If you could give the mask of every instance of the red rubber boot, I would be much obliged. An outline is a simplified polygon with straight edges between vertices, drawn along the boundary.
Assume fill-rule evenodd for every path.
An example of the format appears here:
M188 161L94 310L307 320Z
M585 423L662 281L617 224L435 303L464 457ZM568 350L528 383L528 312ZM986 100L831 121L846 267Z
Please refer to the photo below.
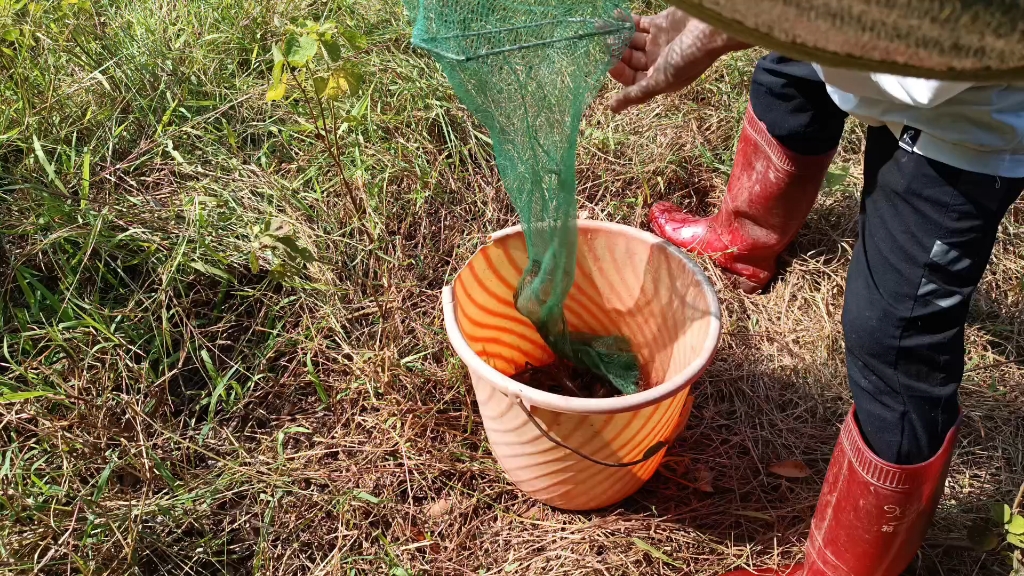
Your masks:
M960 422L949 432L938 454L925 463L909 466L896 466L882 461L865 444L851 410L844 424L830 464L812 522L803 564L776 569L734 571L722 576L898 576L912 561L924 539L942 494Z
M655 233L687 251L712 257L718 266L740 278L742 291L749 293L759 292L776 273L778 256L793 240L806 219L816 199L835 151L818 156L804 156L791 152L774 139L748 106L726 192L719 212L710 218L695 218L669 202L659 202L650 209L649 220Z

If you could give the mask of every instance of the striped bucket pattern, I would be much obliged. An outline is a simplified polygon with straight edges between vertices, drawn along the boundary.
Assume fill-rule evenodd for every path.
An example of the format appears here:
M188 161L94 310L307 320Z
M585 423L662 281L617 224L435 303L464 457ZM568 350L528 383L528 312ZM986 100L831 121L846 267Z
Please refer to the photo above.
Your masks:
M519 226L498 232L472 257L443 295L446 328L453 347L468 368L492 453L511 479L523 491L548 505L569 510L588 510L610 506L635 492L656 470L664 455L664 448L640 464L614 468L585 459L576 453L607 463L626 463L642 459L655 442L669 442L684 428L691 403L689 388L709 363L719 342L720 314L715 292L699 267L679 249L649 233L618 224L580 220L576 280L564 309L571 330L601 335L619 334L628 337L641 362L645 382L655 383L637 394L603 399L581 399L550 394L517 383L508 377L529 364L543 365L554 358L529 321L516 312L512 297L527 260L526 242ZM574 452L554 443L538 427Z

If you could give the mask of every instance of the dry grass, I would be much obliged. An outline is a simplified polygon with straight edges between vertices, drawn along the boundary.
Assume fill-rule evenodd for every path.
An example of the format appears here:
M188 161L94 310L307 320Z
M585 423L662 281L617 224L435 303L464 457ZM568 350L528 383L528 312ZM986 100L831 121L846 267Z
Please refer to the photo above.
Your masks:
M170 13L143 1L127 17L96 1L109 19L166 17L168 30L123 32L170 62L156 81L100 98L85 91L63 103L17 97L32 86L79 87L90 80L88 58L66 69L0 85L0 104L7 102L22 133L0 138L0 286L3 339L0 378L0 572L55 574L714 574L741 565L769 565L798 557L841 419L848 407L840 319L845 269L854 242L861 129L852 122L837 165L852 168L845 184L826 191L787 258L790 265L766 296L736 294L712 267L705 266L722 291L724 339L715 363L697 386L693 418L655 477L637 495L608 510L577 515L540 506L515 489L491 458L465 373L443 337L438 293L485 234L514 222L483 140L428 58L410 51L395 4L287 6L268 0L253 8L212 0ZM911 575L1007 574L1005 560L964 548L963 531L995 501L1011 501L1024 479L1024 366L997 362L1023 357L1024 211L1014 207L977 298L968 331L969 374L961 392L968 417L936 525ZM701 212L712 212L726 181L754 55L722 61L693 89L617 118L606 112L604 95L586 119L580 154L581 209L593 217L640 225L648 202L668 198ZM354 22L370 36L367 120L353 130L345 162L371 206L367 228L343 221L344 203L321 151L296 125L301 107L265 105L266 62L246 60L255 44L264 55L275 14L290 18L306 9ZM282 256L260 251L261 270L249 270L252 230L270 218L282 218L319 259L284 284L268 278L265 267ZM770 463L793 457L808 463L813 477L793 481L766 473ZM230 37L197 64L186 55L211 28ZM217 104L168 111L168 85ZM38 136L66 192L45 174L34 151L31 135ZM82 198L82 147L94 150L89 198ZM105 113L69 120L87 98ZM148 71L128 66L111 75L127 82ZM166 154L167 138L186 160L184 165ZM710 474L713 493L689 487ZM663 552L668 562L637 546L637 539Z

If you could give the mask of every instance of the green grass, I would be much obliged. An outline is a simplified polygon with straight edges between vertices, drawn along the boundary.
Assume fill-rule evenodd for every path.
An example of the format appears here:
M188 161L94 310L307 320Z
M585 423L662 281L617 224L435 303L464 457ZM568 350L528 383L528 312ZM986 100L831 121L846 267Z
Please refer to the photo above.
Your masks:
M398 2L309 3L272 0L98 1L17 3L0 0L0 31L18 29L14 40L0 39L0 435L0 572L52 574L437 574L672 573L678 569L634 543L637 538L697 575L798 554L818 483L786 484L757 472L767 460L804 457L820 482L837 422L846 406L837 313L856 211L850 190L829 190L796 247L791 269L781 287L759 301L723 291L727 338L700 391L691 430L651 485L620 508L596 514L569 514L534 506L505 479L487 448L463 368L446 345L438 294L487 233L515 223L491 159L489 140L458 103L430 58L412 51ZM721 193L743 109L753 55L743 53L718 64L694 89L618 118L600 100L586 118L579 157L580 209L593 217L641 225L648 202L668 197L702 211ZM366 77L362 90L337 102L349 121L338 130L343 174L318 141L302 98L265 102L282 25L303 18L335 20L367 36L367 48L356 55ZM939 528L951 539L990 500L1012 500L1024 469L1021 370L1007 365L973 373L964 393L986 417L970 420L965 457ZM1020 311L1021 214L1012 214L969 332L972 367L1024 353ZM948 566L1001 567L1000 560L931 547L924 558ZM716 494L708 496L676 481L713 470ZM840 160L856 173L859 129L851 129ZM353 219L342 175L365 205ZM788 401L801 410L763 410ZM735 510L771 516L771 524Z

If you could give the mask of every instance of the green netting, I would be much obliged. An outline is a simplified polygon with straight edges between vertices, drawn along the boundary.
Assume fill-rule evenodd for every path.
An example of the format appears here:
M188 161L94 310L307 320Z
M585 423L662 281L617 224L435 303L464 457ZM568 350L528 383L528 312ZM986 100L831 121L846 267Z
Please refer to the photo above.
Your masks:
M638 391L638 360L624 337L573 333L568 330L562 307L574 279L577 242L576 163L577 138L583 111L594 97L611 65L620 58L635 29L628 12L610 1L591 0L559 2L551 0L405 0L414 25L413 44L430 52L436 58L458 97L489 131L501 179L523 224L530 260L516 292L516 307L534 326L558 357L603 376L625 394Z

